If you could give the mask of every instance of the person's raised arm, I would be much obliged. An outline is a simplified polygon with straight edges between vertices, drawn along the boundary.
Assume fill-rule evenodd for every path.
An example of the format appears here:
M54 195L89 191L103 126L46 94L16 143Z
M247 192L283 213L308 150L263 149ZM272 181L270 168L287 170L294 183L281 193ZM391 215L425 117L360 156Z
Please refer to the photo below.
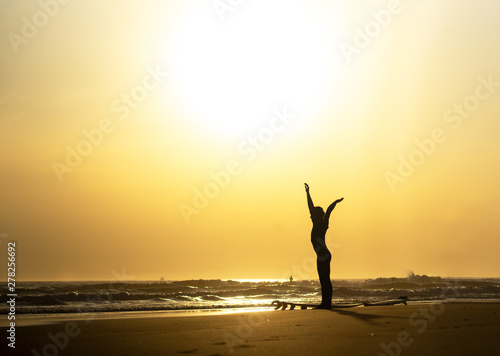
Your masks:
M340 198L342 199L338 199L331 204L328 208L326 212L324 220L325 219L327 221L329 220L331 213L334 209L337 203L339 203L345 198Z
M314 207L312 199L309 192L309 187L307 183L303 183L305 184L305 188L307 195L307 199L309 210L312 216L312 212Z

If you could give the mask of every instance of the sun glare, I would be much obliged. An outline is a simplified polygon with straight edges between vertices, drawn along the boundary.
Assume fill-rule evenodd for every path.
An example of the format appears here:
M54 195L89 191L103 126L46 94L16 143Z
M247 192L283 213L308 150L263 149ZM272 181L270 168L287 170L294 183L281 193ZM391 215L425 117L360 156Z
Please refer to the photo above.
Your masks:
M273 2L261 7L246 3L244 11L228 13L225 21L206 11L193 11L178 29L177 36L178 40L172 48L170 68L175 77L181 110L194 120L194 124L212 133L228 137L236 137L262 126L263 121L268 119L272 109L286 105L303 115L321 106L328 76L327 72L331 67L332 59L328 52L329 46L314 20L304 9L292 3L285 7Z

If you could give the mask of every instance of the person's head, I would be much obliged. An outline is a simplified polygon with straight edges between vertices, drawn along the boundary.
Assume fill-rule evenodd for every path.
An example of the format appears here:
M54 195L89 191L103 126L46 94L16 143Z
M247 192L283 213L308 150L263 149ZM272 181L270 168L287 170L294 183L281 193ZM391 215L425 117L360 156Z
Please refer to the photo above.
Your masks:
M319 206L317 206L313 208L312 213L312 217L314 220L318 219L323 219L323 218L325 214L323 208Z

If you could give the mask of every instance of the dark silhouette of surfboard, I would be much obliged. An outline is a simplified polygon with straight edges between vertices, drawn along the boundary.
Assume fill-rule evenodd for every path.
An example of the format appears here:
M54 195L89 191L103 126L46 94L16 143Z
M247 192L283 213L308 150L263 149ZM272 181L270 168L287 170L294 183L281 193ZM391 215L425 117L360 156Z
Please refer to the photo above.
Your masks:
M349 303L332 304L331 309L342 308L349 308L361 306L369 307L370 306L383 306L401 304L407 305L408 297L402 296L397 298L383 301L375 302ZM276 300L270 305L276 305L275 310L281 309L282 310L286 310L289 306L289 310L293 310L297 307L300 307L300 309L318 309L318 305L316 304L288 302Z

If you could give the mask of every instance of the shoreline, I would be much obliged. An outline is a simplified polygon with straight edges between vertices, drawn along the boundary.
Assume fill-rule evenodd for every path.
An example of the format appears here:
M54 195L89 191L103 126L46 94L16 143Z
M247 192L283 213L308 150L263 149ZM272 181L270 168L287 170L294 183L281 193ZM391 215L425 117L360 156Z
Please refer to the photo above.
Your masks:
M323 354L381 355L437 355L500 354L500 342L497 336L500 332L500 303L415 303L407 305L364 307L331 310L269 310L253 313L234 313L211 315L168 317L148 317L61 321L51 324L20 327L16 333L16 350L32 355L55 354L66 355L160 355L164 354L229 355L282 355Z
M20 314L16 315L16 326L23 327L38 325L44 325L60 323L70 321L80 321L109 320L163 318L188 317L194 317L218 315L272 311L270 307L261 308L260 306L253 308L231 308L209 309L162 310L160 311L139 311L99 312L93 313L89 312L81 313L25 314ZM8 328L9 320L0 320L0 328Z
M152 318L193 317L209 316L239 313L248 313L274 311L275 306L254 306L256 307L226 308L213 308L162 310L121 311L92 312L70 313L40 313L16 314L16 326L23 327L37 325L45 325L59 323L69 321L73 321L123 319ZM447 305L456 304L500 304L500 300L496 299L468 299L460 300L451 298L443 300L427 300L407 301L408 305L414 305L443 304ZM9 326L9 321L3 318L0 322L0 328L4 328ZM348 309L368 308L363 306L358 306Z

